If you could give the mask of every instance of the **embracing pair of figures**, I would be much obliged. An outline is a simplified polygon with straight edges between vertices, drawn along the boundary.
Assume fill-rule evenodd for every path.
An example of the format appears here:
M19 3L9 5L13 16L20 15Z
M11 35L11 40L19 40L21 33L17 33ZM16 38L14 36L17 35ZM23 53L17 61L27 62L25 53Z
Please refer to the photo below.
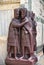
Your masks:
M26 10L28 9L24 8L17 8L19 9L15 9L14 12L14 17L11 22L9 28L8 36L7 45L8 56L9 58L22 59L29 59L32 55L34 58L35 54L34 56L34 51L36 51L36 36L37 34L36 29L36 25L37 25L34 19L35 17L35 15L32 11L30 12ZM37 59L36 58L36 60L37 60Z

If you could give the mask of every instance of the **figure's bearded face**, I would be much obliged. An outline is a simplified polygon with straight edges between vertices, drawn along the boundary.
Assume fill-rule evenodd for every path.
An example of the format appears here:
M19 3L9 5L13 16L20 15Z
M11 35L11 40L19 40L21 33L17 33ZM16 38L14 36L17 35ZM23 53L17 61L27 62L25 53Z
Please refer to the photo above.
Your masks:
M19 11L21 11L21 17L22 19L26 17L25 16L27 15L27 10L24 8L23 8Z
M19 9L15 9L14 12L14 16L15 18L19 18Z
M30 16L32 20L33 19L35 18L35 12L34 14L32 10L30 13L29 11L29 18Z

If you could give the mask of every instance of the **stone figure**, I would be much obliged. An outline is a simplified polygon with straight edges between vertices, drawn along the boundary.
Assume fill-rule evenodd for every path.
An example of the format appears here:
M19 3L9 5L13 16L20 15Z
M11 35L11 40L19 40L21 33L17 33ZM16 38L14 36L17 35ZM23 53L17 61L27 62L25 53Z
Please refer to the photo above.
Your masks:
M21 32L21 44L23 55L25 58L28 58L28 55L30 57L33 53L34 55L33 48L35 47L30 47L34 45L34 42L32 32L32 28L31 19L27 18L27 9L25 8L21 8L20 12L21 10L21 22L29 21L28 22L26 25L25 23L23 27L22 25ZM32 45L32 43L33 43L33 44Z
M18 32L20 26L21 27L22 26L26 23L28 22L26 22L20 23L19 20L20 22L19 17L19 9L15 9L14 12L15 12L14 15L14 20L13 18L10 24L9 29L8 40L7 39L8 43L8 53L11 58L12 55L13 58L16 57L17 52L19 48L19 41L20 43L19 36L19 30Z
M35 16L35 12L34 14L32 10L30 13L29 11L29 17L31 17L32 22L31 20L32 26L32 30L34 38L34 51L38 50L37 49L36 44L37 46L36 40L37 32L36 28L37 24L35 20L34 21Z

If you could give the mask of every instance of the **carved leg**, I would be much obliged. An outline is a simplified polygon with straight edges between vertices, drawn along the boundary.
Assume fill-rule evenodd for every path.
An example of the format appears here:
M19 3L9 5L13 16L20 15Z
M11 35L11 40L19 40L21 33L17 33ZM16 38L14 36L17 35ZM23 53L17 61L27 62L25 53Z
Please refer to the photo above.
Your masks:
M30 52L27 45L26 47L25 45L24 52L25 59L28 59L30 56Z
M23 58L25 54L24 53L25 53L24 48L23 46L23 56Z
M17 51L17 47L14 47L14 53L15 59L18 59L17 55L16 57Z
M24 57L24 47L22 47L22 52L23 56L19 58L22 60Z
M28 48L28 47L23 46L22 49L23 56L19 59L28 59L28 53L29 55Z
M14 47L14 57L16 57L16 47Z
M11 57L10 53L11 49L10 51L10 47L9 45L7 50L8 52L8 57Z

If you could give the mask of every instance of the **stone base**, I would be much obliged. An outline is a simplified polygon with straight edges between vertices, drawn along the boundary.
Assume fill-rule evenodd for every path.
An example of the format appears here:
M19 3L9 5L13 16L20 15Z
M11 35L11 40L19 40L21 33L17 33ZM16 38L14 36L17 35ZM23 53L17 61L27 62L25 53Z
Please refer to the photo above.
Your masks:
M22 59L16 59L18 60L10 58L6 58L6 65L35 65L36 62L38 62L34 60L36 59L28 60L24 59L20 60Z

